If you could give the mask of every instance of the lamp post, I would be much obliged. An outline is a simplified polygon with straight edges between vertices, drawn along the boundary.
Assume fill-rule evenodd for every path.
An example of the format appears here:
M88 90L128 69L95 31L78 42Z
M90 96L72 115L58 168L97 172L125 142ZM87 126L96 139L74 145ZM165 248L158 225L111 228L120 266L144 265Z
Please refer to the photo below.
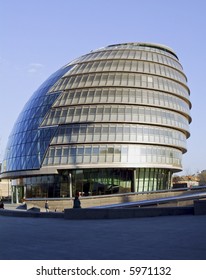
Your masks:
M72 198L72 175L73 174L69 173L69 186L70 194L70 198Z
M10 189L9 191L10 188L10 180L8 178L8 200L9 198Z

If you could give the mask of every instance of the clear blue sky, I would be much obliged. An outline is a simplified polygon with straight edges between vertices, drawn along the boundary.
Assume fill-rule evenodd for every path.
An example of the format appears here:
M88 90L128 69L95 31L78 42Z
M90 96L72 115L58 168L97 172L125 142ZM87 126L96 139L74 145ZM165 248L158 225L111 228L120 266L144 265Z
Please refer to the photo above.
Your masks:
M206 79L206 0L191 1L185 0L175 0L171 1L159 0L38 0L0 0L0 89L1 103L0 110L0 160L2 160L9 134L17 117L26 102L33 93L47 77L62 66L74 59L92 50L109 44L125 42L152 42L166 45L172 48L177 54L188 78L188 85L191 91L191 101L193 105L191 113L193 121L190 127L191 135L187 143L188 151L183 157L183 164L184 174L189 174L206 169L206 151L205 147L206 131L205 125L206 115L206 89L205 85Z

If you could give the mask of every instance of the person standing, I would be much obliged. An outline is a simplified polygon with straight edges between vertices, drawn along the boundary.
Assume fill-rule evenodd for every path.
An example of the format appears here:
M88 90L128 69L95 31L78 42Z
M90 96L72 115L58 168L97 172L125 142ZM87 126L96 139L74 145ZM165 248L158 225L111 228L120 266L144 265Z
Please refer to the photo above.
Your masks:
M76 193L73 203L73 208L81 208L81 203L79 199L79 192L76 192Z
M1 200L0 204L0 208L3 209L4 209L4 204Z

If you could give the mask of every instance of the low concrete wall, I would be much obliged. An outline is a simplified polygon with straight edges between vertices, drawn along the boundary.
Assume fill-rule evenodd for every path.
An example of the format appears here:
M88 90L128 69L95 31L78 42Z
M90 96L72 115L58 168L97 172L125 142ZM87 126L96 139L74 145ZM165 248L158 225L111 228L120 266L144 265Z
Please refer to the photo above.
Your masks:
M37 217L42 218L64 218L64 213L50 212L47 213L45 212L26 211L24 210L20 211L16 210L11 210L1 209L0 212L0 216L20 217L37 218Z
M101 219L121 219L128 218L151 217L162 216L185 215L194 215L194 207L150 207L146 208L142 208L136 208L104 209L65 209L63 213L53 212L41 212L21 210L21 211L16 210L12 210L0 209L0 216L20 217L37 218L62 218L70 220Z
M86 208L98 206L108 205L121 203L126 202L140 201L143 200L161 198L171 197L183 194L184 194L188 191L167 191L165 192L143 193L129 193L125 194L107 195L98 196L80 197L81 204L82 208ZM57 210L55 211L61 212L66 208L72 208L73 206L73 198L40 198L36 198L34 199L26 199L26 203L28 207L29 208L34 207L38 207L42 210L40 211L45 211L44 205L46 199L48 200L49 206L52 211ZM185 206L189 204L191 204L191 202L180 201L178 202L173 202L173 206Z
M108 209L65 209L64 214L64 218L67 219L73 220L73 219L77 220L77 219L81 220L82 219L118 219L127 218L148 217L162 216L181 215L193 215L194 211L193 207L167 207L163 208L163 207L159 208L155 207L151 207L147 208L124 208L116 209L112 208Z
M34 207L39 207L41 212L46 212L45 207L45 200L47 200L49 205L49 209L52 211L61 212L63 212L65 208L73 208L73 199L68 198L66 199L61 199L55 198L49 199L45 199L39 198L41 199L25 200L26 206L27 204L27 209Z
M194 203L194 214L197 215L206 215L206 200L202 199L204 200L195 200Z

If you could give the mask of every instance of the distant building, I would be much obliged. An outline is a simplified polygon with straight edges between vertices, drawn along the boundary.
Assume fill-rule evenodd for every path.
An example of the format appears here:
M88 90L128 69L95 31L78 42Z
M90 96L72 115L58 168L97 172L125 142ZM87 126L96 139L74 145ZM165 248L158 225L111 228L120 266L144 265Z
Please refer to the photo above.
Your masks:
M0 202L1 200L10 199L11 195L11 189L10 180L8 179L0 179ZM0 171L1 169L1 163L0 165Z
M171 188L171 174L182 170L182 156L186 151L186 139L190 136L189 129L191 104L189 100L190 91L187 85L187 80L177 56L173 50L163 45L144 43L126 43L112 45L93 51L76 59L60 69L47 79L31 97L24 107L16 122L9 138L4 160L1 178L12 179L12 183L20 196L33 197L63 197L72 196L78 191L85 195L90 195L163 190Z
M174 176L173 181L173 188L179 188L184 187L189 188L196 187L200 185L200 179L199 174L195 175L179 176Z

